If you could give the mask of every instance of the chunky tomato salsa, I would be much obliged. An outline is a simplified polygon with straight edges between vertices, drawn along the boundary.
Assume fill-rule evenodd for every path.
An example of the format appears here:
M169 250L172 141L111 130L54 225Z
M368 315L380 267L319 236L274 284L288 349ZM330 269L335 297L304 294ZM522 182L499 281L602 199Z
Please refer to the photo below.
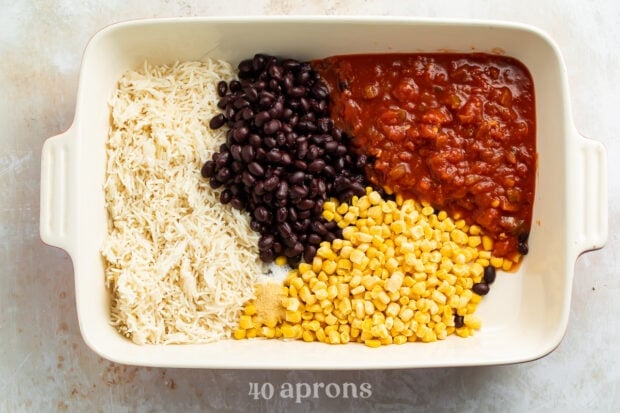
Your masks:
M336 125L350 135L355 149L371 159L367 173L374 184L382 186L388 191L427 202L473 224L477 224L495 240L493 253L497 256L508 256L527 253L527 240L531 223L536 165L535 107L533 82L528 70L517 60L507 57L483 54L396 54L335 56L312 63L329 85L332 99L331 113Z

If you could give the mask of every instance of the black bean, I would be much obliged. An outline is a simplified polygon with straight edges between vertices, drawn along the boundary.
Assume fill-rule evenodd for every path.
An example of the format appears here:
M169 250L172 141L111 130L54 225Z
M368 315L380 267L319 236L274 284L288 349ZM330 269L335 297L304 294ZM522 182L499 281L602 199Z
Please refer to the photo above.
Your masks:
M356 182L351 185L350 190L352 191L353 195L360 197L364 195L365 195L366 191L364 186L360 183Z
M287 71L295 71L300 67L300 63L296 60L292 59L283 59L281 63L283 68Z
M309 146L308 152L306 156L306 160L310 162L314 161L318 157L320 156L321 151L319 147L314 144L313 144Z
M338 238L338 236L333 233L329 232L325 234L325 240L329 242L333 242L334 240Z
M298 159L304 159L306 156L308 152L308 148L309 148L307 140L305 139L302 140L300 139L297 144L297 150L296 154Z
M249 87L245 89L245 95L248 101L254 103L252 102L256 102L258 100L259 94L257 90L253 87Z
M298 216L297 215L297 210L294 208L289 208L288 211L288 220L292 222L297 221Z
M272 148L276 147L277 144L275 138L270 136L265 138L264 138L262 142L266 148Z
M473 285L472 290L472 291L479 295L486 295L490 290L489 285L485 282L481 282Z
M282 84L285 90L287 91L291 89L294 85L294 78L293 74L289 72L285 74L282 80Z
M316 98L321 99L326 99L329 95L329 90L327 86L325 84L317 82L312 88L312 93Z
M285 207L279 207L276 211L276 220L278 223L282 223L286 221L288 216L287 208Z
M244 170L241 176L241 180L246 187L253 187L256 182L256 179L248 170Z
M248 169L251 174L257 177L261 177L264 175L265 171L263 167L257 162L252 162L248 164ZM243 153L242 151L242 155L243 157Z
M226 204L230 202L232 200L233 196L232 192L228 189L224 189L220 194L220 201L222 204Z
M279 65L273 64L268 69L269 75L273 78L277 80L278 80L282 79L282 75L283 71L281 67Z
M228 182L232 175L230 169L224 167L220 169L219 169L216 175L217 178L219 182L224 183Z
M304 114L306 114L311 111L312 107L312 106L309 100L304 97L301 97L299 100L299 111Z
M245 107L247 108L244 108L240 111L241 119L247 122L248 121L250 121L254 116L254 111L249 107Z
M289 194L291 198L298 198L300 199L306 197L308 194L308 189L305 187L301 185L294 185L290 187L290 191ZM290 179L289 177L289 181L290 183Z
M529 233L520 233L518 237L518 244L517 248L519 253L522 255L527 255L529 251L529 247L528 243Z
M312 234L309 234L307 239L308 243L312 244L313 245L319 245L322 241L322 237L319 235L314 233L310 233Z
M305 84L310 80L311 76L309 72L309 70L306 70L302 69L302 71L300 71L297 77L297 83L300 84Z
M231 145L230 150L230 154L234 160L239 161L241 161L242 160L241 155L242 149L240 145L239 145L233 144L235 145Z
M288 203L287 199L276 199L274 203L273 201L275 207L279 208L282 207L286 207Z
M271 234L266 234L261 236L258 243L258 247L260 251L271 249L274 243L275 239L273 235Z
M264 181L264 189L269 192L275 190L278 186L280 182L279 178L276 176L272 176Z
M329 153L333 153L337 150L338 144L338 142L334 141L329 141L331 142L326 142L324 147L326 152Z
M337 223L334 221L326 221L324 224L326 229L331 232L335 231L337 228Z
M269 263L273 261L275 257L275 252L271 249L267 249L269 250L264 250L259 252L259 256L262 261L266 263Z
M298 241L295 243L290 247L284 250L284 255L287 257L292 258L298 256L302 253L304 252L304 248L301 242Z
M361 169L365 167L368 161L368 159L366 155L363 154L359 156L356 161L356 165L355 166L359 169Z
M306 175L303 171L296 171L289 175L288 179L289 183L293 184L294 185L302 184L304 182Z
M266 207L261 205L261 206L256 207L253 212L253 214L257 221L264 223L269 222L269 212Z
M201 175L205 178L209 178L213 176L215 172L216 166L214 161L210 160L204 163L202 168L201 171Z
M250 59L246 59L241 61L238 65L238 69L240 74L247 75L253 72L253 61ZM242 77L246 77L244 76L239 76Z
M228 86L227 82L222 80L217 83L217 93L220 98L225 96L228 90Z
M344 170L346 166L346 162L345 158L341 157L337 158L336 157L336 161L334 164L334 168L338 171L342 171Z
M266 155L267 151L263 148L262 147L258 147L257 149L256 147L256 152L255 159L262 162L263 161L266 159Z
M464 325L464 316L463 316L456 314L454 316L454 320L455 328L462 328Z
M232 80L229 84L229 87L230 91L234 93L240 91L241 89L241 84L240 82L236 80Z
M282 101L278 99L268 111L271 117L275 119L279 119L281 116L283 112L284 106Z
M280 130L275 133L276 145L282 147L286 145L286 134L281 130Z
M224 110L228 105L231 101L231 96L224 96L218 101L217 106L220 109Z
M229 120L229 125L233 126L232 125L232 120L234 117L236 112L234 107L231 105L227 105L227 106L224 113L225 115Z
M316 123L317 123L317 126L321 132L326 134L330 132L333 126L333 122L330 118L326 117L321 117L323 118L318 119Z
M259 196L261 196L265 194L264 183L264 181L258 181L255 185L253 189L253 193Z
M294 161L294 167L302 171L308 170L307 169L307 163L299 159Z
M270 162L277 163L281 161L282 157L282 153L279 149L275 148L274 148L267 152L266 157Z
M322 172L326 165L325 161L322 159L317 159L313 161L308 165L308 171L316 174Z
M250 145L245 145L241 150L241 158L244 162L249 163L253 161L254 160L255 152L254 148Z
M289 96L295 98L299 98L305 95L306 93L306 88L303 86L295 86L291 88L290 88L287 92Z
M336 176L336 169L331 165L326 165L326 166L323 171L325 175L331 176L332 177Z
M321 236L324 236L328 231L327 229L322 222L318 221L314 221L311 225L311 230L312 228L313 232Z
M234 129L232 133L233 139L238 143L244 143L250 131L249 130L246 126L242 126L242 127Z
M253 57L252 62L252 67L255 72L259 71L263 69L265 64L266 56L262 54L257 54Z
M283 222L277 226L278 231L282 238L283 239L288 239L292 237L293 236L293 232L291 227L289 223L287 222Z
M311 219L307 218L305 218L302 222L302 228L304 232L304 239L308 238L307 237L306 233L305 235L306 230L308 230L309 229L312 222Z
M272 192L267 192L269 193L265 193L262 198L264 203L268 205L273 203L274 201L274 197Z
M299 120L296 126L296 130L297 130L303 133L313 133L317 131L317 129L316 125L313 121L307 120Z
M236 174L240 173L244 168L244 165L240 162L236 160L232 162L231 166L231 170Z
M255 117L254 118L254 124L258 127L262 127L265 123L271 119L271 116L268 111L262 111L258 113L257 113Z
M216 115L210 120L209 125L210 128L216 130L214 129L218 129L221 127L226 123L226 119L224 115L223 114L219 114L217 115Z
M236 109L240 109L250 105L250 102L247 100L243 98L238 98L233 101L233 107Z
M304 249L303 258L306 263L312 263L313 259L316 255L317 249L314 245L306 245Z
M487 284L491 284L495 281L496 277L496 271L494 267L489 265L490 266L485 267L484 272L484 280Z
M216 189L222 186L222 182L218 180L216 176L212 176L214 177L210 177L209 182L211 188Z
M280 163L286 166L291 164L292 162L292 158L290 154L288 153L283 153L282 156Z
M282 252L283 248L282 244L280 242L276 241L275 241L272 248L275 253L275 254L279 254Z
M287 182L285 181L280 181L278 185L278 187L275 193L275 197L278 199L285 199L288 195L289 188Z
M262 142L260 135L256 134L250 134L247 139L247 143L249 144L256 149L257 148L261 146Z
M274 102L274 100L272 97L266 96L261 96L259 100L259 107L263 109L267 109L271 108Z
M313 208L315 204L315 202L311 199L306 198L297 203L297 208L305 213L306 210L309 210ZM301 217L302 215L300 212L299 216Z
M231 205L236 209L241 210L244 208L244 204L242 200L236 197L233 197L230 202Z
M298 205L298 219L301 220L311 217L312 211L310 211L311 207L305 210L301 210ZM313 202L312 200L308 200L308 201Z
M291 222L291 225L295 233L302 233L303 229L303 225L302 221L294 221L296 222Z

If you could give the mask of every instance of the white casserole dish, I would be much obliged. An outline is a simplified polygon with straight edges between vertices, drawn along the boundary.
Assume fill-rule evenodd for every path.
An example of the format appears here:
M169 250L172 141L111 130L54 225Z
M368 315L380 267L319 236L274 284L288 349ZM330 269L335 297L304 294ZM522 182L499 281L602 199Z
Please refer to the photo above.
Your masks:
M607 236L606 154L602 144L582 138L575 129L570 112L565 67L557 47L548 36L533 28L513 23L469 21L446 21L396 18L258 17L254 18L198 18L131 21L107 27L92 38L83 57L74 123L67 131L46 141L42 153L40 234L45 243L67 250L74 263L77 308L81 332L87 344L101 356L119 363L156 366L207 368L338 369L401 368L502 364L532 360L548 354L560 343L568 322L574 264L579 253L604 246ZM474 337L463 339L455 336L433 344L411 343L372 349L359 344L338 345L270 340L231 340L205 345L155 345L139 346L124 338L109 324L109 295L104 285L104 270L100 250L108 229L104 205L105 143L109 126L108 101L122 73L143 63L145 59L155 63L169 63L176 60L194 60L209 56L235 63L258 52L308 59L347 53L403 52L435 52L440 51L501 53L517 58L528 67L534 80L536 100L538 168L530 251L517 273L500 274L490 293L476 310L484 325Z

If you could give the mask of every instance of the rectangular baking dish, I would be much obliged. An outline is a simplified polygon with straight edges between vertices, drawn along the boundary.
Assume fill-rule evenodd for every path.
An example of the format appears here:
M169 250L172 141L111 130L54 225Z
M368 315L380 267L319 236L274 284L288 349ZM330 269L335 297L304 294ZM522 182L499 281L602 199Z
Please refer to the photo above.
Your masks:
M89 43L83 56L74 122L67 131L46 141L42 153L40 233L43 242L66 250L74 263L77 312L84 341L100 356L116 362L135 365L202 368L343 369L405 368L505 364L532 360L548 354L560 343L567 326L575 261L580 253L603 246L607 237L607 203L606 152L600 143L580 137L571 118L565 66L557 47L549 37L533 27L504 22L350 17L250 17L246 18L184 18L130 21L110 26L97 33ZM119 335L109 323L109 295L104 285L104 270L100 250L108 229L104 204L105 144L109 126L109 101L121 73L148 60L156 64L213 57L227 60L234 64L260 51L304 60L338 54L394 52L436 52L440 51L497 53L515 57L528 67L534 79L536 99L538 166L530 251L517 273L500 274L490 294L484 298L476 313L483 319L483 328L473 337L465 339L454 336L434 344L410 343L372 349L359 344L335 345L274 340L230 340L204 345L136 345Z

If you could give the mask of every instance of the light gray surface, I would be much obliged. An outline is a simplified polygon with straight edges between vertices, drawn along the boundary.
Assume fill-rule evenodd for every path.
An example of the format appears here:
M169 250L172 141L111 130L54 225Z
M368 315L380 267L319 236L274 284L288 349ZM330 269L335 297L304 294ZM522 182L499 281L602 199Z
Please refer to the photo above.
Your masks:
M400 411L617 411L620 407L620 276L619 239L620 161L620 65L618 60L620 7L616 1L537 1L504 2L478 1L306 1L274 0L197 2L156 0L122 1L65 0L40 2L0 0L0 185L3 189L0 203L0 412L29 411L236 411L278 410L301 411L351 410ZM570 323L564 340L554 352L539 361L509 366L452 369L342 372L183 370L127 367L98 358L81 340L74 304L72 263L64 252L43 245L38 238L40 151L44 140L68 128L73 117L81 55L89 38L101 27L129 18L250 14L351 14L503 19L533 24L548 32L557 41L566 62L571 90L571 103L577 130L606 144L609 162L609 239L606 248L580 256L576 264ZM303 383L370 383L373 392L368 399L329 398L322 390L318 397L295 403L275 395L271 401L254 401L248 394L250 382L271 383L277 391L284 382L303 387Z

